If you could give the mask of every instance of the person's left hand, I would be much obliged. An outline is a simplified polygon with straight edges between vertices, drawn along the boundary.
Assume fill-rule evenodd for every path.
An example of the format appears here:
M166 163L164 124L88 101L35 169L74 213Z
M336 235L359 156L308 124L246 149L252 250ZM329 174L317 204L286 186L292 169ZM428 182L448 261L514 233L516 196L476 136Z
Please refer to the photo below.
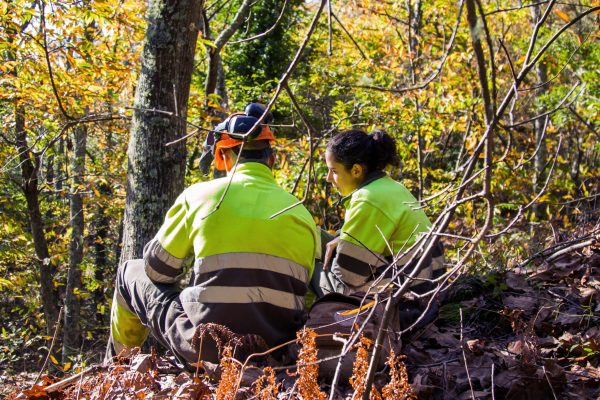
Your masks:
M339 236L338 236L326 244L326 250L323 265L323 269L324 271L328 269L331 261L336 250L340 239Z

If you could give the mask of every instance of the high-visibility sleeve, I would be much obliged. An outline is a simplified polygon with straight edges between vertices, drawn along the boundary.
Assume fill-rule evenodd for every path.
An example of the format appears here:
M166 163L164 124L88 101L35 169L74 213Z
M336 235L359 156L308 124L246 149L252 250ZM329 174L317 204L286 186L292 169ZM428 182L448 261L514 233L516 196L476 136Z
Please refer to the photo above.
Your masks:
M174 204L169 210L161 227L155 238L145 246L143 257L146 263L146 272L150 279L155 282L164 283L171 283L176 281L181 274L183 266L187 258L193 255L193 242L190 236L188 219L189 211L184 193L178 197Z

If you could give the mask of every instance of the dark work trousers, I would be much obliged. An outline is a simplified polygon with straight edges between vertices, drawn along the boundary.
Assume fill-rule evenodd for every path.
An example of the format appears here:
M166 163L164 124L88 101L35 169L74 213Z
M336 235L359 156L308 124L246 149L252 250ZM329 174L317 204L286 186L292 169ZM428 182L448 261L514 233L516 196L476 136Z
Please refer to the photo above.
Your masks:
M208 337L203 338L201 351L199 350L200 340L193 341L196 330L182 307L179 295L181 290L174 284L166 284L154 283L146 276L144 259L135 259L127 262L119 268L116 281L114 301L138 317L141 324L148 328L150 332L162 345L171 350L176 357L190 369L200 358L206 361L218 363L219 356L216 344ZM127 347L115 340L112 334L113 321L111 319L111 335L107 348L106 361L110 360L114 356Z

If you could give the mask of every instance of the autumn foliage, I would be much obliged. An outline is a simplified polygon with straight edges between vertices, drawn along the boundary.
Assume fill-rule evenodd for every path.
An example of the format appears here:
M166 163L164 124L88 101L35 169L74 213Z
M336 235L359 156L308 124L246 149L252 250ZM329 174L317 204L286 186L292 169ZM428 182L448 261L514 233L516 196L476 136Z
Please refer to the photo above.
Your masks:
M391 355L384 376L378 374L373 387L385 398L443 395L452 398L528 396L598 398L600 350L598 276L598 165L600 121L600 60L599 1L399 1L361 0L354 1L254 0L238 26L231 23L243 0L202 2L202 31L196 43L188 104L173 104L178 111L186 110L187 121L177 112L133 109L148 23L146 5L158 7L161 1L117 0L55 1L7 0L0 3L0 265L0 397L19 384L24 396L39 397L59 378L42 380L44 375L83 373L80 382L52 393L52 397L79 398L173 396L217 396L237 396L323 398L328 387L320 382L313 334L302 330L299 368L288 365L254 366L264 372L252 389L246 382L249 368L224 357L223 379L208 378L199 361L196 375L173 375L157 360L142 368L133 360L92 374L87 369L101 360L107 338L114 273L123 250L123 220L129 182L127 178L133 115L160 116L181 124L189 135L177 156L185 185L213 178L198 173L198 158L205 134L227 113L242 110L248 101L272 102L275 119L277 162L273 172L278 183L305 203L321 229L337 231L345 214L334 188L325 182L324 145L337 132L348 128L384 129L396 139L402 165L385 172L403 183L422 203L446 247L446 275L435 284L451 293L452 300L442 306L439 320L404 342L403 355ZM363 389L368 360L365 344L355 362L354 388L339 391L351 397ZM229 349L241 358L265 348L256 337ZM195 345L210 337L229 342L228 333L218 327L203 326ZM71 339L80 344L65 352L62 345ZM76 305L66 320L61 305ZM215 89L206 88L210 77L219 78ZM222 32L231 33L227 43L217 42ZM153 230L144 215L135 220ZM151 207L162 195L144 199ZM174 167L156 172L171 177Z

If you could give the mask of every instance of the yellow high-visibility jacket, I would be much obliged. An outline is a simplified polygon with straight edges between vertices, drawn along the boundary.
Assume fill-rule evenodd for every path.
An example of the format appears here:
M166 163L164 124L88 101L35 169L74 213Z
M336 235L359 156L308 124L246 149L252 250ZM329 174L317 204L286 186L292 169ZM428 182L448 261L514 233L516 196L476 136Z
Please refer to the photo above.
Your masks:
M260 334L270 346L291 338L302 323L305 305L304 297L314 268L315 259L320 251L320 239L313 218L303 205L299 205L271 218L276 213L297 202L296 198L286 192L275 182L271 170L265 165L253 161L238 165L228 188L229 176L192 185L181 194L167 213L164 223L155 237L144 249L145 270L151 280L158 283L171 283L178 280L187 257L194 257L192 281L180 294L182 306L193 325L210 322L225 325L236 334Z

